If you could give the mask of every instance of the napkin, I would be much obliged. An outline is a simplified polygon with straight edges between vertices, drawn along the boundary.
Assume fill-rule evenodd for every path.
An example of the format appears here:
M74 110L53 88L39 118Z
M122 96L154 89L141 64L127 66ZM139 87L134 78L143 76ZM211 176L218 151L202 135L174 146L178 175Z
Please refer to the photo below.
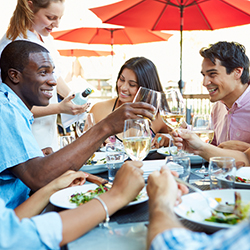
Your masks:
M148 161L143 161L143 165L141 169L144 171L144 172L143 176L145 180L147 179L149 174L150 174L154 171L156 170L160 170L163 165L165 164L165 160L146 160Z

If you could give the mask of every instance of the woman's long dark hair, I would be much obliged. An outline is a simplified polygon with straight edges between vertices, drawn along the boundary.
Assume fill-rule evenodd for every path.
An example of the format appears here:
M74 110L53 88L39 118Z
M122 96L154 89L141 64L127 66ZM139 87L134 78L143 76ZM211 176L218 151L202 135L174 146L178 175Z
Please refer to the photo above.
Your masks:
M163 91L162 85L161 85L160 81L156 67L152 61L144 57L135 57L126 61L122 67L121 68L118 75L117 80L117 82L120 77L120 76L124 69L126 69L126 68L131 70L135 73L137 80L138 85L146 88L155 90L161 92ZM116 90L118 94L118 88L116 84Z

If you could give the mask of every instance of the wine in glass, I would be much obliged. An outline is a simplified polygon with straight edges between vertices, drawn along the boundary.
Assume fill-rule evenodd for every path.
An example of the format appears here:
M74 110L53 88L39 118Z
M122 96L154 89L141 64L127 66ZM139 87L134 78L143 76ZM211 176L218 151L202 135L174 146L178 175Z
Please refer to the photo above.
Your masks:
M179 91L175 89L171 89L162 94L161 92L160 110L160 114L162 118L166 125L170 127L173 130L177 129L185 120L186 110L184 99Z
M85 113L83 116L82 114L78 116L78 119L76 123L76 132L79 138L82 134L83 134L93 126L95 125L94 116L93 118L93 113Z
M151 135L149 127L149 121L146 119L127 119L129 120L125 120L124 126L123 137L123 142L124 148L128 156L134 161L142 161L148 154L150 150L151 146Z
M170 89L164 93L161 93L161 98L159 108L160 114L162 119L165 123L168 126L173 130L175 130L179 128L181 124L185 121L186 111L186 106L183 98L181 94L178 90L174 89ZM171 140L170 138L169 145L169 152L171 152L170 148L171 144ZM177 155L182 154L182 150L180 150Z
M206 143L211 143L214 137L214 132L212 120L210 115L206 114L197 114L199 115L194 115L192 122L192 129L200 138L200 139ZM208 174L208 170L206 168L204 163L204 159L202 157L202 167L198 170L196 170L196 173L203 174Z
M161 93L157 91L143 87L140 87L136 94L134 98L133 103L136 102L145 102L150 104L155 107L154 120L156 116L158 111L161 95Z

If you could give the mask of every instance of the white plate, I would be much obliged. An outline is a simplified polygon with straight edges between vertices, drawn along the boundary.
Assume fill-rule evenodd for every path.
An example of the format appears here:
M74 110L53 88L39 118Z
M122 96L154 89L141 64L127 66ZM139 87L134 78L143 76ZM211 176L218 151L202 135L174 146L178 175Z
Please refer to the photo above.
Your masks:
M242 167L236 171L236 176L238 176L242 178L250 179L250 167ZM243 183L235 182L235 187L245 189L250 189L250 183Z
M202 157L200 157L200 156L188 153L187 153L184 155L190 157L191 163L192 164L198 164L202 163ZM162 147L157 150L158 153L163 155L168 156L170 155L169 150L169 148L167 147ZM170 149L172 152L175 151L177 152L177 147L173 146L171 147L170 148Z
M84 165L79 169L82 171L87 172L93 174L101 173L107 171L106 162L105 164L99 163L95 163L97 164L88 165ZM95 156L94 156L93 160L96 161L100 160L106 157L106 153L104 152L95 152ZM124 157L124 162L127 158L128 160L128 156L126 154Z
M96 164L98 163L91 165L84 165L79 169L82 171L87 172L92 174L101 173L107 171L107 169L106 164ZM106 153L102 152L95 152L95 157L92 159L95 161L97 161L106 157Z
M207 218L212 214L204 198L198 193L193 193L182 196L182 203L175 208L175 213L181 217L199 225L206 229L208 231L213 232L222 229L229 228L233 226L228 224L212 222L205 221L205 218ZM242 201L246 203L250 202L250 190L230 189L225 190L214 190L204 191L204 194L210 197L217 198L221 198L223 203L227 202L234 203L234 192L236 191L241 194ZM192 210L195 212L188 215L187 216L187 212L191 211Z
M71 196L71 195L82 192L87 192L88 190L92 190L97 188L95 187L99 186L95 184L85 184L81 186L70 187L65 189L63 189L53 194L50 198L50 202L54 205L58 207L69 209L73 209L77 207L77 205L69 201ZM145 187L141 190L142 194L139 200L130 202L128 205L129 206L138 204L144 202L148 200L147 192Z

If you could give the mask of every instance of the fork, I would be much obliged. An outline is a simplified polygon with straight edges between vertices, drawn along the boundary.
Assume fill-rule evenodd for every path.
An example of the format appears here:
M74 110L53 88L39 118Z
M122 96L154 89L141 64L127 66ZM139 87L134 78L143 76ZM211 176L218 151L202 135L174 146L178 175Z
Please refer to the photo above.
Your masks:
M212 211L213 212L214 210L218 212L227 213L233 213L234 207L234 206L227 205L225 204L221 204L215 200L215 199L211 197L207 197L201 190L185 181L182 180L174 176L174 178L176 181L177 182L183 184L187 186L196 192L203 196L208 204Z

